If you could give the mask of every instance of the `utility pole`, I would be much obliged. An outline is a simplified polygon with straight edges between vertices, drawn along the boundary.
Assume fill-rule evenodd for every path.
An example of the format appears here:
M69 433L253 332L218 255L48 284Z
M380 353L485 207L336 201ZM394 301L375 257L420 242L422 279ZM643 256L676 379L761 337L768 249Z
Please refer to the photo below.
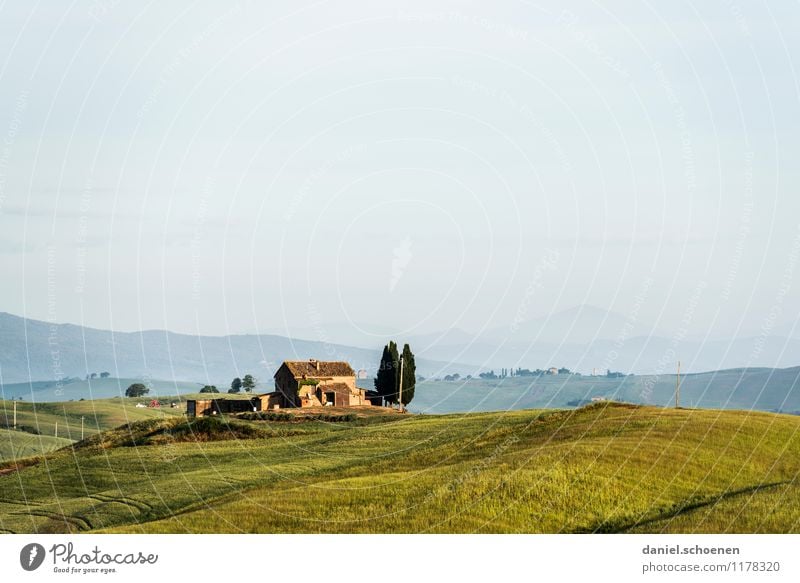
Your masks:
M403 412L402 393L403 381L403 377L404 363L403 356L401 353L400 358L400 368L399 391L399 399L400 411Z
M17 430L17 402L15 399L13 402L13 429Z
M677 364L676 386L675 407L679 409L680 387L680 361L678 361Z

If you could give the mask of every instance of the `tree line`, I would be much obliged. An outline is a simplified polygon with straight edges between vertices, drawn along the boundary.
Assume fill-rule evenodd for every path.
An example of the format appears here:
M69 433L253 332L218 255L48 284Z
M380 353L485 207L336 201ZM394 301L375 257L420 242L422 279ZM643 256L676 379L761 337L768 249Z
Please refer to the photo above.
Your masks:
M251 393L255 388L257 384L257 380L250 373L241 378L237 377L232 380L230 388L226 393L233 394L237 394L242 392ZM216 386L212 385L205 385L200 391L200 393L220 393Z
M230 389L226 392L230 394L236 394L242 392L251 393L257 385L257 380L250 373L241 378L237 377L232 380ZM141 397L149 394L149 389L144 383L133 383L126 389L125 393L126 397ZM220 390L214 385L206 385L201 388L199 392L207 394L220 393Z

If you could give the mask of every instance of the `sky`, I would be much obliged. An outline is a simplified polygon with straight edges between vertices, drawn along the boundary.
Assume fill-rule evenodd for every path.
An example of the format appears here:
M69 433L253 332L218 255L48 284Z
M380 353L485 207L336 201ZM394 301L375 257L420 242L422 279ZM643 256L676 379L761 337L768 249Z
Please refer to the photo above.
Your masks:
M332 329L342 323L370 332L424 333L455 328L476 332L584 304L615 310L666 333L725 337L793 326L800 309L800 164L800 85L798 78L800 7L796 2L477 2L223 2L11 1L0 5L0 310L37 319L121 330L163 329L204 334Z

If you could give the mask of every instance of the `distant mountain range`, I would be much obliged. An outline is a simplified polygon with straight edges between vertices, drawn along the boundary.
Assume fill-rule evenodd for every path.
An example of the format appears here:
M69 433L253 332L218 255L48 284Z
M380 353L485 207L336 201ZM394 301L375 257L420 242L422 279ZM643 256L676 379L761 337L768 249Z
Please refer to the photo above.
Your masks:
M695 338L672 337L600 307L580 306L557 313L475 333L456 328L438 332L404 336L389 334L389 330L352 324L326 324L321 330L291 330L292 337L276 334L245 334L222 336L200 336L163 331L114 332L66 324L52 324L0 312L0 383L9 383L56 379L62 377L84 377L87 373L107 371L116 378L144 378L224 384L237 375L250 373L263 379L270 377L282 360L311 358L348 360L356 369L366 369L371 378L379 361L381 347L390 339L410 343L417 357L418 374L428 377L440 377L457 372L462 376L492 369L564 367L585 373L615 371L638 374L673 374L678 359L685 373L748 367L788 368L800 363L800 339L776 334L707 341ZM794 324L774 328L788 335L796 333Z
M165 331L115 332L67 324L56 324L0 313L0 383L7 384L32 381L55 380L66 377L83 377L90 372L109 372L112 377L155 379L208 383L224 386L234 377L250 373L263 381L269 379L283 360L314 358L325 360L346 360L356 369L366 369L371 377L379 362L382 344L377 341L372 349L307 340L298 340L276 335L196 336ZM441 363L418 357L417 371L425 376L442 374L452 366L465 370L472 365Z
M800 328L788 325L777 326L772 333L725 339L704 340L696 337L671 336L616 313L592 306L580 306L551 315L524 321L514 325L493 328L472 336L461 330L446 331L410 340L416 354L439 361L470 362L482 369L565 367L586 373L604 372L608 369L637 374L662 374L675 372L677 359L681 361L682 371L698 372L747 367L787 368L800 363L800 340L796 336ZM455 369L450 372L466 373Z
M649 327L641 324L630 325L622 315L594 306L584 305L575 307L546 316L539 317L500 327L491 327L476 334L457 328L418 334L403 334L398 330L387 327L353 322L340 322L328 323L312 328L293 328L286 330L274 330L270 332L298 338L315 339L326 339L331 338L340 343L353 346L366 347L383 344L389 339L402 336L404 342L409 342L418 350L426 350L432 347L460 347L475 343L496 345L509 341L534 342L558 344L566 340L571 343L585 343L600 339L616 339L622 330L631 335L645 335L654 333Z
M564 367L586 373L603 372L607 369L636 374L662 374L675 372L676 361L680 360L684 372L697 372L746 367L785 368L800 364L800 327L793 322L778 323L768 336L753 331L734 338L715 338L706 340L696 336L673 336L648 324L596 306L582 305L548 315L502 326L493 327L474 333L458 328L401 337L378 327L351 323L332 323L315 330L292 330L291 336L317 338L321 334L352 346L379 346L392 337L410 343L416 355L438 362L459 362L472 365L461 368L449 364L449 373L457 372L463 376L492 369Z
M434 345L424 348L415 345L415 353L439 361L456 360L461 362L482 363L477 367L483 370L504 368L545 368L551 366L564 367L588 373L610 370L636 374L667 373L675 371L677 359L681 361L682 370L694 372L710 371L742 367L785 368L797 364L800 359L800 340L770 336L703 342L691 340L674 340L666 337L650 336L629 337L622 343L613 340L601 339L586 343L552 343L539 341L527 342L511 340L497 342L480 339L468 344L446 345ZM452 367L449 372L465 373Z

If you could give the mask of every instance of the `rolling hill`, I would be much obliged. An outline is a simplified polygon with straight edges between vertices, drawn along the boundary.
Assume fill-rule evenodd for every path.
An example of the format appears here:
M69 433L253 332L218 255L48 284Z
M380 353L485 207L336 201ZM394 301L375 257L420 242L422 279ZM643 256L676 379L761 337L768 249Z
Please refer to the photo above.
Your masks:
M168 381L156 379L138 377L117 379L109 377L83 380L74 378L66 381L39 381L31 383L16 383L0 385L0 399L21 399L41 403L50 402L75 401L82 399L90 400L106 399L116 397L123 397L127 388L134 383L144 383L150 390L147 397L167 397L181 394L196 393L202 388L202 384L185 381Z
M246 533L287 532L505 532L800 532L800 417L737 411L679 410L606 403L575 410L375 417L373 423L280 422L232 420L206 419L193 422L165 419L144 421L98 435L75 447L47 454L47 464L36 460L0 469L0 530L19 533L72 532Z
M0 463L10 460L40 455L65 447L73 442L67 438L55 437L47 435L39 435L24 431L5 429L0 429Z
M196 336L156 330L137 332L115 332L84 327L71 324L56 324L0 313L0 383L7 384L54 380L66 377L84 378L87 373L107 371L114 377L128 378L163 379L172 382L192 382L225 386L234 377L250 373L259 378L268 379L283 360L314 358L349 361L355 369L375 370L379 362L382 344L376 343L372 350L319 341L299 340L273 335ZM435 374L447 365L423 358L416 360L419 372Z
M184 408L164 408L156 409L135 407L137 403L150 401L146 399L123 399L91 400L51 403L17 402L17 430L13 430L13 402L0 400L0 462L48 452L80 440L82 428L85 437L131 422L182 416Z
M638 375L619 378L583 375L548 375L540 377L510 377L494 380L472 379L447 382L443 381L426 380L418 384L411 409L418 412L439 413L561 407L580 405L594 398L604 398L649 405L671 406L674 402L676 379L674 374ZM800 367L782 369L760 368L725 370L681 376L681 404L690 407L722 409L750 409L781 412L800 413Z

